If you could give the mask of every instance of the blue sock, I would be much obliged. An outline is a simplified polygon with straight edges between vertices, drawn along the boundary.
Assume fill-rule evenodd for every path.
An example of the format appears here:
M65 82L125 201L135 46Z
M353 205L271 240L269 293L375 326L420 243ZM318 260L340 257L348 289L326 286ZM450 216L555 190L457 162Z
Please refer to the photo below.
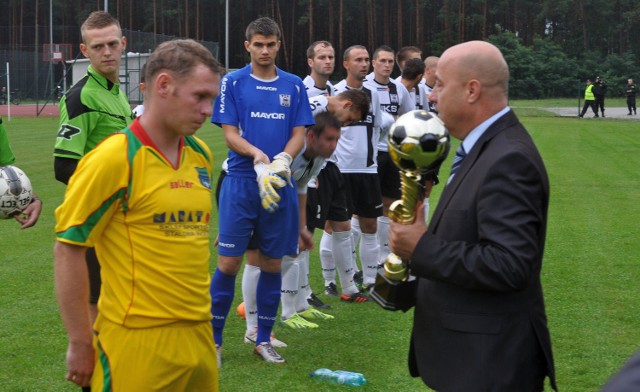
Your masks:
M257 290L258 327L256 343L257 345L263 342L269 342L272 329L275 322L280 301L281 285L281 273L272 273L261 271L260 277L258 281Z
M212 316L211 324L212 324L214 335L214 340L216 344L221 346L223 341L222 334L227 316L233 300L235 287L235 276L223 274L217 267L212 279L210 289L212 304L211 310Z

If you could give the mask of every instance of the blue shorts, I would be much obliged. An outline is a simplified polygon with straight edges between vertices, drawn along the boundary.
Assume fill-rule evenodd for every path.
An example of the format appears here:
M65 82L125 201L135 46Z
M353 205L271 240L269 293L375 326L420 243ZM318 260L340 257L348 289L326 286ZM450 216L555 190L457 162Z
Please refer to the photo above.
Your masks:
M285 186L277 191L281 197L278 210L272 214L262 208L257 181L253 178L228 176L223 181L220 194L219 213L219 240L218 251L220 255L233 257L243 255L247 248L250 238L254 235L260 252L270 258L279 259L286 255L294 255L298 253L299 217L297 193L295 186Z

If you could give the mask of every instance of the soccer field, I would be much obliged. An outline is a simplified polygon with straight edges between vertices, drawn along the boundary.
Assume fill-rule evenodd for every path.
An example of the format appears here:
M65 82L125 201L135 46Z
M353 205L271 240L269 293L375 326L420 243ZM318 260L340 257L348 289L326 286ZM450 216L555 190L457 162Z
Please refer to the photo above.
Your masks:
M546 116L539 110L516 110L536 142L546 163L551 185L551 199L545 257L543 267L543 285L554 352L558 384L562 391L596 391L640 345L639 273L640 227L637 199L640 192L640 122L608 119L600 121ZM78 391L65 379L66 336L59 317L53 287L54 209L62 201L64 186L54 180L52 152L58 118L15 118L5 122L18 165L28 174L36 192L45 202L39 223L30 230L20 230L17 222L0 220L0 391ZM276 326L275 333L290 346L279 351L288 362L283 365L266 364L252 353L252 347L243 343L244 321L232 315L227 323L220 386L220 391L321 391L339 389L330 385L314 383L308 373L322 367L362 372L368 381L361 391L409 391L424 390L423 382L409 377L406 363L412 315L385 311L373 303L347 304L322 296L332 307L333 320L320 322L320 328L305 332L295 332ZM221 132L209 123L197 134L211 146L218 169L226 154ZM311 257L311 285L317 293L323 286L316 246ZM241 300L239 277L232 312ZM441 177L446 178L451 162L451 156L443 165ZM442 188L438 185L432 203L432 211ZM212 239L217 233L216 217L212 225ZM216 268L214 255L211 269Z

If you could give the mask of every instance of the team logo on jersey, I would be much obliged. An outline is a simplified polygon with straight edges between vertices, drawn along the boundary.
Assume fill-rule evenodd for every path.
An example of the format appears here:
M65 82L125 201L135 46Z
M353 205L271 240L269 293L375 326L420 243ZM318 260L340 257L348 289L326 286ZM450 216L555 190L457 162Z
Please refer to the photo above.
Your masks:
M220 89L219 104L219 113L225 113L225 105L226 87L228 79L225 76L222 81Z
M158 213L154 213L153 218L153 223L209 223L210 217L210 213L203 211L191 211L177 210L179 211L174 211Z
M279 113L275 112L271 113L261 112L253 112L252 110L251 114L251 118L275 119L279 119L284 120L285 118L285 114L283 113Z
M391 103L397 104L399 101L398 95L391 93L393 94L389 94Z
M67 140L71 140L74 136L81 133L81 132L80 128L67 124L63 124L65 125L62 125L57 135L57 137L63 138Z
M279 95L280 99L280 105L284 107L290 107L291 105L291 96L288 94L281 94Z
M196 167L195 169L198 175L200 182L205 188L210 189L211 189L211 181L207 171L206 168L204 168Z

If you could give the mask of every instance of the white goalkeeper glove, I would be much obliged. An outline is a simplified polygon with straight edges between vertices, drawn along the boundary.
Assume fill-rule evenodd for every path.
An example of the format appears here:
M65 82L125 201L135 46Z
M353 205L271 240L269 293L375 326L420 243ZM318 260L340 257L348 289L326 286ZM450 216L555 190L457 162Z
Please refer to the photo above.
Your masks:
M263 208L271 213L275 212L278 208L278 203L280 199L280 195L277 193L276 189L284 187L287 183L283 179L271 171L267 165L263 163L259 163L253 166L257 176L257 180L259 187L261 202Z
M289 185L293 185L291 181L291 172L290 165L293 161L292 156L285 152L281 152L275 156L271 163L267 165L268 169L273 173L279 176L285 180Z

